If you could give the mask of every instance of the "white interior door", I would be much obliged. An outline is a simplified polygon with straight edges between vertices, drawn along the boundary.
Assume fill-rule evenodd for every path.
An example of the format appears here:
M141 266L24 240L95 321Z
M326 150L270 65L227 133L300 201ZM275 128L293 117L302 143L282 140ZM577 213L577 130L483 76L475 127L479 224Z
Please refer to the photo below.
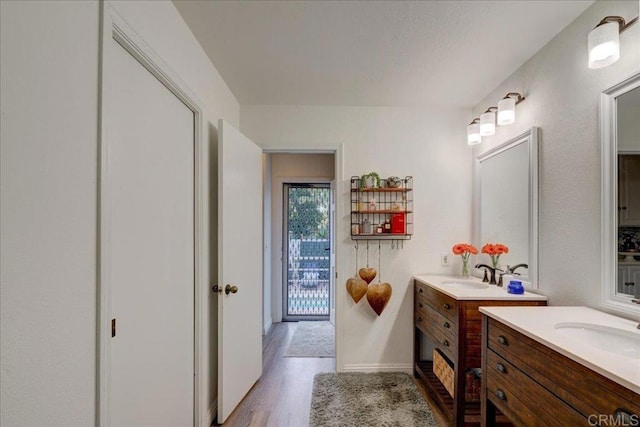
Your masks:
M105 190L108 194L109 204L108 211L102 213L107 224L109 247L106 266L111 287L111 317L115 319L115 334L110 341L110 368L108 393L110 426L193 426L194 420L194 113L116 41L112 40L107 47L110 51L106 71L108 75L108 146Z
M262 276L263 272L262 241L263 237L262 206L262 150L228 123L220 119L218 129L219 158L218 170L219 176L218 200L219 222L218 227L219 249L219 276L218 285L222 290L218 297L218 422L223 423L262 374ZM226 285L237 286L237 293L225 293Z

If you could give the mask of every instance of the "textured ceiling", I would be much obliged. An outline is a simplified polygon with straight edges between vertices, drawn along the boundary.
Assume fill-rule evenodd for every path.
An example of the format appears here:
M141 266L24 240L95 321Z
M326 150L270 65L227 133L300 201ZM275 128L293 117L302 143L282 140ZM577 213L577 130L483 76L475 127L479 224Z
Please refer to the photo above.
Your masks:
M174 0L174 4L234 94L242 105L266 104L270 105L449 106L471 107L477 103L588 7L594 1L415 1L241 1Z

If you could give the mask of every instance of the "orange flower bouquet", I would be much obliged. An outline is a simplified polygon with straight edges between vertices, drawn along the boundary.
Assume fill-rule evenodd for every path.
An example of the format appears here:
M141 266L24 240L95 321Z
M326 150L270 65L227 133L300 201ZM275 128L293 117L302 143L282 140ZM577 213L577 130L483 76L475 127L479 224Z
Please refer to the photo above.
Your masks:
M494 269L498 268L500 255L508 253L510 249L506 245L498 243L495 244L491 243L486 243L482 248L481 252L487 254L491 257L492 266Z
M459 243L454 245L452 249L453 254L457 255L461 255L462 261L462 269L461 273L462 277L469 277L468 262L471 254L478 254L478 250L474 245L466 243Z

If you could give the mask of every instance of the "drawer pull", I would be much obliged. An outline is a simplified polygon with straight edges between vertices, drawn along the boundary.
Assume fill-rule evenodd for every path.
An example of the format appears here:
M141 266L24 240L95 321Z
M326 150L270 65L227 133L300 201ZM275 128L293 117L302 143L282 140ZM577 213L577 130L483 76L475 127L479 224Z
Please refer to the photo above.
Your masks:
M506 395L501 389L497 389L495 393L495 396L499 399L504 401L505 399L506 401Z
M628 411L622 408L619 408L614 411L615 420L619 425L624 426L629 426L638 425L638 415L632 414Z
M417 320L420 324L422 322L422 318L420 315L417 319Z
M419 293L423 293L423 289L419 288L418 291Z
M451 344L447 341L449 340L445 340L444 339L443 344L445 347L449 347L450 345Z
M443 306L444 309L449 310L451 308L450 304L446 303L444 303Z
M508 342L506 338L503 335L499 335L497 341L501 344L508 346Z
M450 328L450 324L448 322L444 322L443 327L448 329Z
M501 373L506 373L506 368L503 364L499 363L497 363L496 366L496 370Z
M624 285L627 286L635 286L635 282L624 282Z
M419 308L423 308L423 304L422 303L418 303Z

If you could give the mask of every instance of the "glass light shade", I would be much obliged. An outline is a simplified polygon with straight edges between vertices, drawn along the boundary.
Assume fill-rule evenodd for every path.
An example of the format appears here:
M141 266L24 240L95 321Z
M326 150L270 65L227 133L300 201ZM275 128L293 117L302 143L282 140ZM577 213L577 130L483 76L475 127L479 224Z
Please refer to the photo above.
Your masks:
M597 27L590 32L588 36L589 62L589 68L594 69L605 67L617 61L620 55L619 50L619 22L611 22Z
M478 123L474 123L467 126L467 131L468 145L475 145L480 143L481 141L480 130L480 126Z
M509 97L499 101L498 105L497 124L502 126L511 124L515 122L515 106L516 102L515 98Z
M480 136L489 136L495 134L495 124L496 116L494 112L486 112L480 116Z

